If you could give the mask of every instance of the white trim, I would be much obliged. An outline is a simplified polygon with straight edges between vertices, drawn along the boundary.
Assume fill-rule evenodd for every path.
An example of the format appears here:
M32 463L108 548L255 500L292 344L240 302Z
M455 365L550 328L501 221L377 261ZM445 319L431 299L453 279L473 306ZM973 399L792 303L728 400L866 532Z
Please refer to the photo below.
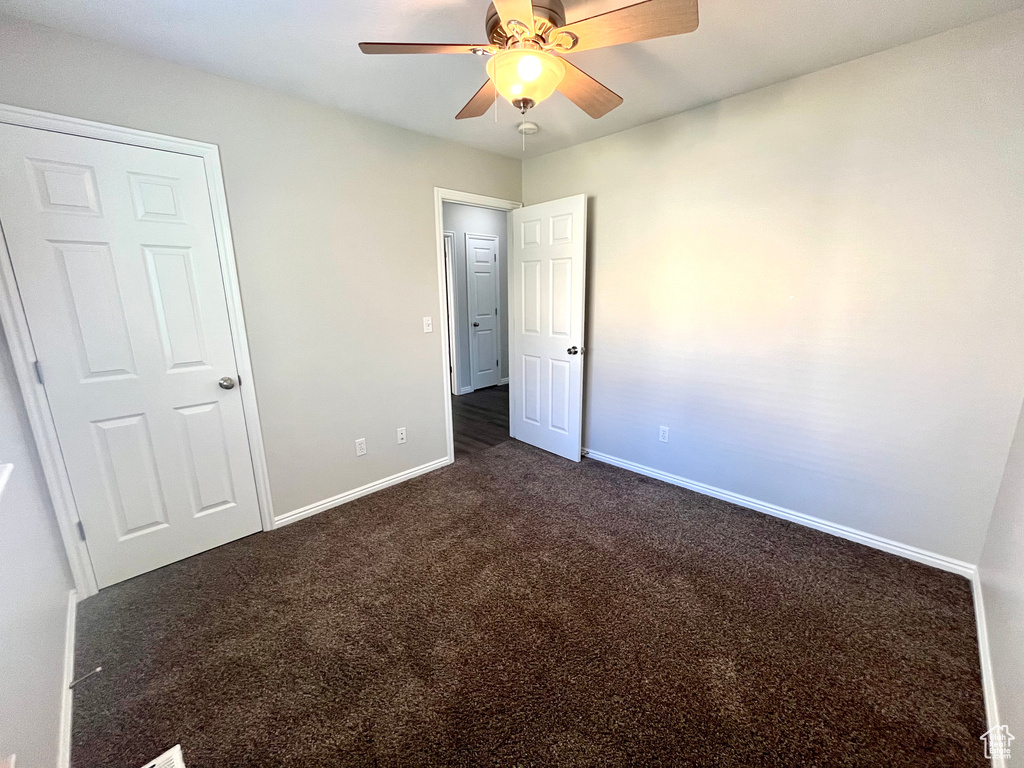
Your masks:
M507 377L503 377L505 378L501 378L499 382L499 386L509 384L511 378Z
M474 386L468 386L463 388L459 389L458 394L463 395L471 393L475 391Z
M509 211L522 207L522 203L482 195L435 187L434 192L435 216L435 245L437 260L439 299L439 308L442 313L447 311L445 296L447 278L444 254L443 202L461 203L500 210ZM453 367L448 323L442 323L442 358L441 362L446 430L447 457L448 463L454 462L454 443L450 372ZM283 517L291 519L294 512Z
M447 456L370 483L355 489L306 506L285 514L275 520L276 527L287 525L320 512L328 510L396 484L409 480L453 463L453 459Z
M445 255L446 289L446 295L447 301L446 310L449 333L449 349L451 388L451 393L458 393L459 389L458 378L458 351L459 340L458 325L456 320L458 312L458 299L455 288L454 260L456 251L455 244L455 233L451 231L443 231L443 247Z
M7 484L13 472L13 464L8 463L6 464L0 464L0 497L1 499Z
M61 696L60 727L59 734L57 768L68 768L70 764L73 704L73 691L70 686L74 678L74 667L77 605L77 595L75 590L71 590L68 595L65 637L65 647L63 673L63 686Z
M195 156L202 159L205 167L224 286L242 402L263 530L274 528L274 516L264 447L243 314L219 152L216 145L183 139L0 104L0 122L9 124ZM33 366L37 359L15 279L10 255L4 242L0 248L0 318L10 346L16 372L78 594L83 599L98 592L87 544L77 536L78 515L45 392L33 374Z
M583 453L593 459L619 467L709 496L717 498L757 511L897 555L934 567L961 575L969 579L974 577L977 567L972 564L881 537L745 496L681 477L632 462L584 448Z
M59 530L77 592L83 599L98 592L98 588L86 543L81 540L77 531L78 516L44 389L35 377L33 365L37 360L14 276L12 263L0 228L0 321L10 349L11 357L55 514ZM4 119L0 108L0 123Z
M971 577L971 581L975 612L979 653L986 713L987 726L990 730L1001 724L998 711L998 704L988 636L982 585L979 571L977 568ZM1002 757L992 759L993 768L1003 768L1007 765Z

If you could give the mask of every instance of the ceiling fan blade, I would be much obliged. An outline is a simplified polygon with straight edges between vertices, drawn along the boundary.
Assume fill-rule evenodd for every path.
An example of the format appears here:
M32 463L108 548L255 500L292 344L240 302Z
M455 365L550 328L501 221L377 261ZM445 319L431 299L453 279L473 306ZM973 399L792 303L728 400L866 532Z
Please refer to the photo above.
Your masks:
M593 118L597 119L605 115L623 103L623 99L612 91L566 60L562 59L566 68L564 77L558 86L558 90Z
M509 22L518 21L526 27L528 35L534 35L534 22L532 0L494 0L492 1L506 31L510 33Z
M556 41L560 32L569 32L579 40L570 50L574 52L687 33L697 30L699 21L697 0L646 0L635 4L569 24L550 33L549 40Z
M486 44L478 45L442 44L397 43L361 42L358 47L365 54L465 54L491 50L491 46Z
M456 116L456 119L463 119L483 116L495 102L496 94L493 81L489 79L486 82Z

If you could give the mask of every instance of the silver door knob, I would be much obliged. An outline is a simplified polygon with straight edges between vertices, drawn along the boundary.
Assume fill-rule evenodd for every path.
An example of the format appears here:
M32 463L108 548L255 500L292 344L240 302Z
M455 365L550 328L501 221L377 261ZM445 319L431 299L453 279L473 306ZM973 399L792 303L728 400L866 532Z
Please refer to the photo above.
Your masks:
M567 354L571 355L575 355L579 353L578 347L574 345L574 346L571 347L567 349Z
M222 389L229 390L235 387L235 381L231 376L226 376L221 378L218 382L218 384Z

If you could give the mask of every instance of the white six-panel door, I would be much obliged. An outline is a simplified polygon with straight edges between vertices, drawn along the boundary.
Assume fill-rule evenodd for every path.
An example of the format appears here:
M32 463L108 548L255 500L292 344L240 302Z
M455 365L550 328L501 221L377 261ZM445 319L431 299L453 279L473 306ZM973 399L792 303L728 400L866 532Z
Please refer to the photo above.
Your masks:
M500 283L498 262L498 239L492 236L466 234L467 283L470 348L471 382L474 389L500 384L500 365L501 343L498 312Z
M582 441L583 346L585 325L586 213L586 195L572 197L517 209L512 212L512 255L510 273L513 285L510 313L510 366L512 434L518 439L575 461L580 461Z
M0 125L0 218L69 477L100 588L258 531L261 524L239 388L223 389L217 383L223 377L236 378L234 354L204 164L198 157L10 125Z

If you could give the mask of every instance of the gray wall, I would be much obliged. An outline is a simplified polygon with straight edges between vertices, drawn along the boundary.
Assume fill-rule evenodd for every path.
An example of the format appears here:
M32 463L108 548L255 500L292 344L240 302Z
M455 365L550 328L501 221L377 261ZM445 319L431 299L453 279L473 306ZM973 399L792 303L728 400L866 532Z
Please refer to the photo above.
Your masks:
M500 317L502 345L500 370L502 378L508 378L508 333L507 212L453 203L443 203L444 231L454 232L455 254L455 291L458 383L460 391L473 387L470 372L470 341L468 311L468 293L465 234L493 235L499 238L499 262L501 287L499 313Z
M448 391L440 367L442 333L423 334L422 316L442 322L436 265L433 187L439 186L511 199L520 198L521 163L352 116L338 111L45 28L0 17L0 102L214 143L220 147L275 507L279 515L445 456L444 400ZM59 538L34 459L5 349L0 360L0 463L14 462L15 471L0 506L0 758L17 751L19 767L54 766L56 757L67 592L71 585ZM353 439L367 437L369 455L356 459ZM409 443L396 445L395 428L407 426Z
M423 334L423 316L442 322L437 274L433 188L438 186L514 200L521 196L521 164L513 160L352 116L336 110L45 28L0 17L0 102L219 144L220 148L274 501L280 515L443 457L447 451L444 400L448 389L440 367L442 333ZM353 440L365 436L369 454L356 458ZM405 425L409 443L397 446L395 431Z
M600 452L964 561L977 564L1024 392L1024 11L1006 15L523 163L526 204L583 192L591 197L585 445ZM671 427L671 443L658 443L658 425Z
M49 768L57 764L59 723L62 692L66 618L69 591L73 585L19 391L6 342L0 332L0 464L13 464L13 472L0 497L0 761L16 753L18 766L29 768Z
M1024 728L1024 412L1022 412L1005 471L979 567L993 670L999 721L1008 725L1018 740Z

